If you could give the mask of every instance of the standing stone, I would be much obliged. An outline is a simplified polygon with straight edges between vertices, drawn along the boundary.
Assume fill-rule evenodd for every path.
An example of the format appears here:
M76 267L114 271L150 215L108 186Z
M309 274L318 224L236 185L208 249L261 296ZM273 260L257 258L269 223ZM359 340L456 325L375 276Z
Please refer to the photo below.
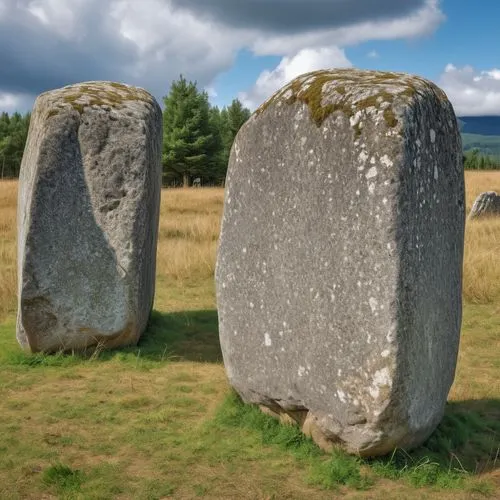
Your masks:
M216 280L222 350L229 381L246 402L256 403L272 414L291 417L325 449L336 443L361 456L385 455L396 447L410 448L421 444L440 423L455 370L461 320L461 276L464 229L464 185L461 141L454 110L443 92L432 83L411 75L351 70L318 71L301 76L285 86L259 108L240 131L231 150L216 271Z
M475 218L484 216L495 215L500 215L500 196L494 191L488 191L480 194L476 199L469 215L469 218Z
M155 266L161 180L162 112L155 99L145 90L112 82L87 82L44 93L36 99L21 168L18 203L18 305L17 336L19 343L34 352L79 349L96 344L107 347L136 343L146 326L153 302L155 279Z

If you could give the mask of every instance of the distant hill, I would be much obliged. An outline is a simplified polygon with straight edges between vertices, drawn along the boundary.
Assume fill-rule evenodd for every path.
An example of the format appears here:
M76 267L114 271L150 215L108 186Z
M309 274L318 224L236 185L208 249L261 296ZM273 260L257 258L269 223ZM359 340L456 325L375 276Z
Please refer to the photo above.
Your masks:
M475 149L479 150L480 154L492 157L494 157L496 161L500 162L500 116L463 116L458 118L458 121L462 137L463 147L464 153L470 152Z
M459 120L460 131L465 134L476 134L486 136L500 136L500 116L461 116Z
M483 135L468 133L462 133L462 140L463 148L464 152L469 151L474 149L478 149L481 154L491 156L500 157L500 133L498 136L488 135Z

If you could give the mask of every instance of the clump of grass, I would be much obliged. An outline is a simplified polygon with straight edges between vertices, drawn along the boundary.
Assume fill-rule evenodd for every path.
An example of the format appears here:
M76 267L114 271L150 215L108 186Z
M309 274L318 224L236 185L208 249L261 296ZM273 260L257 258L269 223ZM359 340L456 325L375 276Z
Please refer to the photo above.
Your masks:
M308 478L308 482L313 485L319 486L325 489L335 489L341 486L347 486L359 490L365 490L370 488L375 482L373 477L363 471L361 460L355 457L349 456L335 449L329 459L316 464L312 469Z
M43 483L49 486L54 486L59 493L67 493L76 492L80 490L83 480L83 475L81 471L75 470L68 466L63 464L55 464L46 469L43 473L42 478Z
M484 471L478 469L478 464L484 457L494 453L496 448L492 447L492 443L499 443L500 423L493 418L470 411L456 411L451 404L441 423L424 445L410 452L400 449L395 450L391 456L383 458L367 461L377 475L386 478L396 480L400 479L415 487L433 486L442 489L454 489L466 487L470 484L484 484L471 476ZM489 486L478 486L485 488Z

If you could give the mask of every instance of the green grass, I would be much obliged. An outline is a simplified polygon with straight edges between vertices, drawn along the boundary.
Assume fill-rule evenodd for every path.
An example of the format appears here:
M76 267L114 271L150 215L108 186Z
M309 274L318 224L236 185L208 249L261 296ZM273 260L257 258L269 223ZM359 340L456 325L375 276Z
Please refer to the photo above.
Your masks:
M271 498L277 488L282 488L283 498L326 498L333 494L356 498L402 498L422 492L422 498L447 495L451 498L493 498L498 491L491 474L500 468L500 403L493 373L497 373L495 347L499 320L494 307L466 305L461 353L455 393L466 397L448 402L444 420L424 446L407 454L403 449L384 459L364 460L340 452L324 453L296 427L283 425L251 405L246 405L227 388L217 336L217 315L213 309L153 314L148 331L138 346L112 351L48 355L23 353L15 340L13 319L0 325L0 407L3 422L0 431L0 498L25 498L51 494L61 498L183 498L206 497Z
M500 465L500 404L496 379L491 375L498 372L496 346L499 319L494 306L465 306L461 354L456 387L440 427L423 446L409 453L397 449L392 456L374 460L362 460L339 451L324 453L295 426L283 425L251 405L245 405L227 386L217 337L217 316L215 310L154 313L147 333L138 346L110 351L48 355L23 353L15 340L13 319L0 325L0 409L2 416L0 431L0 498L37 498L43 495L78 499L133 498L272 498L278 488L284 498L331 498L331 494L355 498L477 498L494 497L499 490L493 478Z

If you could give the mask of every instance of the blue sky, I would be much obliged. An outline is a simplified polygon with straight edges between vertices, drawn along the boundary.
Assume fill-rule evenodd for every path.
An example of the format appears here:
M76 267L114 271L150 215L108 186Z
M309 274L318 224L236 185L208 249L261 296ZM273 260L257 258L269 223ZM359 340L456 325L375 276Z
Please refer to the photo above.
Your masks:
M30 110L36 96L41 92L76 82L91 80L115 80L140 86L149 90L160 100L167 92L171 82L181 73L208 91L213 104L224 106L237 97L253 109L289 80L304 72L322 68L351 67L410 72L431 79L446 91L458 115L500 114L500 0L356 0L117 0L0 0L0 68L0 111Z

